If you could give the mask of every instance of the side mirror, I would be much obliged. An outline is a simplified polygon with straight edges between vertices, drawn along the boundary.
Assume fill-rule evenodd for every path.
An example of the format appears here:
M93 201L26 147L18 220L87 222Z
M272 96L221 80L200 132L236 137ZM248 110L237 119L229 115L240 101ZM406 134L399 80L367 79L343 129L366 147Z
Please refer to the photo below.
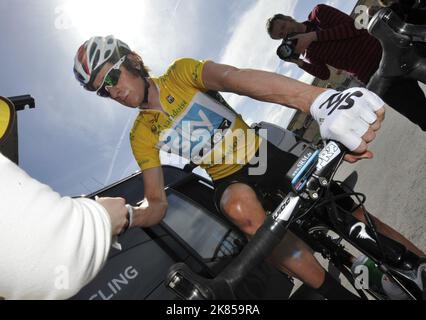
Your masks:
M0 145L2 145L7 138L13 126L15 117L15 108L12 102L8 99L4 97L0 96Z

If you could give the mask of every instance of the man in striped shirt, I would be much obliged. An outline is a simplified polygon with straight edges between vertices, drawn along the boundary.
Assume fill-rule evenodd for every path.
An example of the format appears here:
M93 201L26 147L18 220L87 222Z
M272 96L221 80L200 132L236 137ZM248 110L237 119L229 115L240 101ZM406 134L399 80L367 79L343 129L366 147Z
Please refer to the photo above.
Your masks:
M277 14L269 19L267 23L267 30L272 39L282 39L286 38L297 39L295 50L296 55L304 54L304 59L296 58L285 59L294 63L307 72L323 80L329 79L330 75L329 66L346 71L366 85L379 66L382 54L382 49L378 40L372 36L364 29L357 29L353 18L346 14L332 7L322 4L315 7L310 13L307 21L300 23L288 16ZM391 106L426 131L426 97L415 80L402 80L393 86L382 98ZM410 96L410 101L405 97Z

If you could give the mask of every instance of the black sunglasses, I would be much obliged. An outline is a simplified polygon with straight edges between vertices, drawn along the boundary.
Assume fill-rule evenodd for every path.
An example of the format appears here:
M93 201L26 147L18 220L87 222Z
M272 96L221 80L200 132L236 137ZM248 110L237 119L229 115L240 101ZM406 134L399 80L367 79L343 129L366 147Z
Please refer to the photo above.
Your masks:
M110 93L108 92L108 88L111 87L115 86L118 82L121 74L120 67L121 65L124 61L126 57L127 56L123 56L117 63L113 65L109 71L105 74L102 84L96 92L98 96L105 97L110 97Z

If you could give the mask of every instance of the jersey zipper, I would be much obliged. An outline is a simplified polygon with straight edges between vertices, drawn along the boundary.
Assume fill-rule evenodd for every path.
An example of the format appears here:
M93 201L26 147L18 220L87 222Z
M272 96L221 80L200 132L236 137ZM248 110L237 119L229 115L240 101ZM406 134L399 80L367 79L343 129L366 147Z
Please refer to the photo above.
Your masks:
M161 112L167 116L169 120L173 121L171 120L175 119L166 111L161 103L161 100L160 103L161 110L153 109L143 109L149 111ZM155 84L155 80L154 83L157 88L158 93L160 96L160 90L156 83Z

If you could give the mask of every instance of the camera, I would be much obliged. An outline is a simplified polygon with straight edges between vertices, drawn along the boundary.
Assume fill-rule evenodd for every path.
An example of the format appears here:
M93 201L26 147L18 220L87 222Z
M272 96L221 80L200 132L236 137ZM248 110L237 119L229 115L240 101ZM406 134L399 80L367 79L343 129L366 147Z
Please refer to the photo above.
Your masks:
M278 47L276 52L280 59L284 60L293 59L298 59L300 55L301 54L295 53L295 49L297 44L298 39L289 39L289 37L288 37L284 39L283 40L279 47Z

